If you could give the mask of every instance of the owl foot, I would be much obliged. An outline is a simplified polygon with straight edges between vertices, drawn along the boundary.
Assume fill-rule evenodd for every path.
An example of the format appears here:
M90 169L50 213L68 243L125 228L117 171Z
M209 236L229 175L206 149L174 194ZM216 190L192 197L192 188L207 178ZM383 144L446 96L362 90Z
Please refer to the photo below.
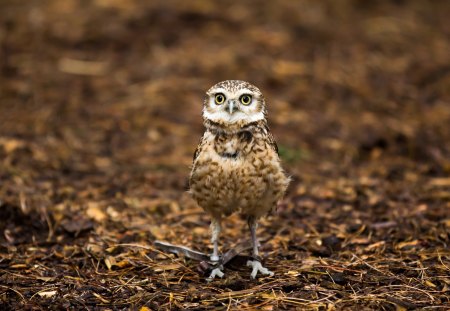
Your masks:
M210 275L207 279L208 282L212 281L216 276L220 277L221 279L224 275L225 274L221 271L221 267L217 267L212 270Z
M275 274L273 272L262 266L261 262L257 260L252 260L254 261L248 260L247 262L247 266L251 266L252 267L251 278L254 279L255 279L258 272L259 272L264 275L274 276L273 275Z

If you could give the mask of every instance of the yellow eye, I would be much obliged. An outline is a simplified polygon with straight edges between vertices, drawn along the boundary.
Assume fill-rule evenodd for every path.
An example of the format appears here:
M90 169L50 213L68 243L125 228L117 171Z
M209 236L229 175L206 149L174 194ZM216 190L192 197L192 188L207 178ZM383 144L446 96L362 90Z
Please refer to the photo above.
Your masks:
M220 105L224 103L225 101L225 96L223 94L219 93L220 94L216 94L215 97L215 103L218 105Z
M247 95L245 94L240 97L240 102L244 105L249 105L252 101L252 97L251 95Z

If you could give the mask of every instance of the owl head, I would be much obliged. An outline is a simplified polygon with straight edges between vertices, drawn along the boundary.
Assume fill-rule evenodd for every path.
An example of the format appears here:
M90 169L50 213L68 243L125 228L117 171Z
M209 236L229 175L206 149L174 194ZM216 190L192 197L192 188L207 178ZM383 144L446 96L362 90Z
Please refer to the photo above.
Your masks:
M241 126L261 120L265 120L266 114L265 100L260 90L255 86L247 82L238 80L227 80L218 83L210 88L206 94L203 111L203 119L211 121L223 125L230 125L235 124Z

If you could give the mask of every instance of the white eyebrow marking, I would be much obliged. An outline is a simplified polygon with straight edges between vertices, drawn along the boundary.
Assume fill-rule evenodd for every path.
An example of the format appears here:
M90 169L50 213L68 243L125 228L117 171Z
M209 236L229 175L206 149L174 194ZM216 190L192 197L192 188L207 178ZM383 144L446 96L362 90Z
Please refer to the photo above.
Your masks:
M256 92L254 92L248 89L242 89L236 92L237 97L239 97L245 94L251 95L252 97L256 97L259 95L254 93Z
M219 93L223 93L224 95L227 94L227 90L223 88L217 88L213 90L212 89L209 93L208 91L208 95L216 94Z

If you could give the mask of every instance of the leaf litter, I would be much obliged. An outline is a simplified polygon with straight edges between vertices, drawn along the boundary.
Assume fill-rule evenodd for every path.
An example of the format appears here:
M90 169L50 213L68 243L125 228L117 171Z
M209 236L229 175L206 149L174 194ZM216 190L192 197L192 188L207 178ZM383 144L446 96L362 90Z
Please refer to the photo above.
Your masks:
M0 304L5 309L110 309L166 310L175 309L218 310L258 309L267 310L342 310L359 308L380 310L443 309L450 308L450 160L449 26L450 5L446 2L400 1L370 2L350 0L335 2L290 1L237 3L225 6L204 1L185 2L102 0L82 4L75 0L19 3L7 0L0 3ZM247 79L260 87L269 101L269 121L286 168L293 180L285 200L279 205L277 213L262 221L259 230L264 263L276 276L250 280L245 249L232 253L250 237L243 220L235 214L226 220L221 238L221 253L231 251L224 278L207 283L202 272L210 266L184 252L158 247L158 240L205 255L210 253L209 219L186 193L189 168L202 128L200 116L204 90L218 81L231 78Z

